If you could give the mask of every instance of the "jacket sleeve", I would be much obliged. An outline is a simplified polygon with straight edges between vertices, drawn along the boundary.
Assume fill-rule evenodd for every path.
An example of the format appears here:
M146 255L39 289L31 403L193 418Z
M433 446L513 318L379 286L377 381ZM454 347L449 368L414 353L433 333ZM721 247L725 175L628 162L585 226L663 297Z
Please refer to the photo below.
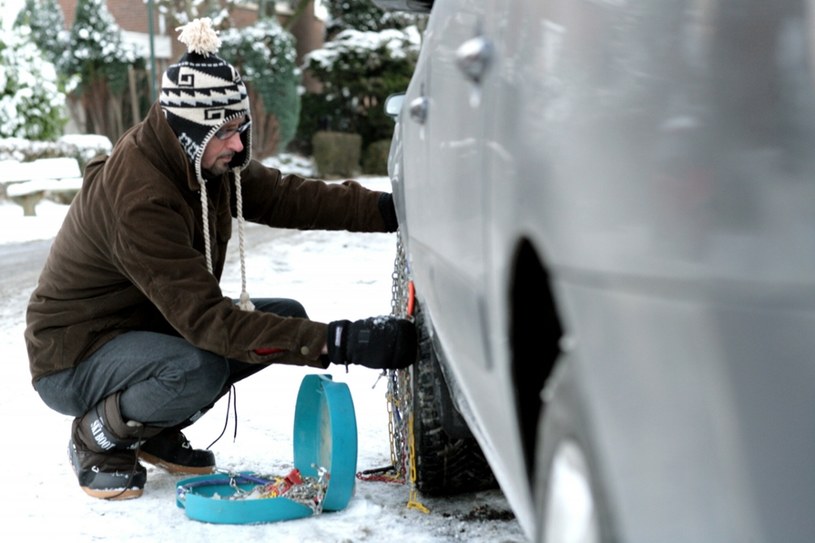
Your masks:
M278 170L266 167L253 159L241 175L244 217L250 221L281 228L340 230L359 232L388 232L394 229L386 223L381 210L384 203L391 205L388 193L371 190L352 180L332 182L306 178L292 174L284 175ZM236 212L235 194L233 189L232 211Z
M254 311L243 311L223 295L217 280L207 269L204 255L193 247L194 217L171 199L134 195L129 201L129 206L115 226L112 258L121 271L155 306L178 333L195 346L227 357L249 362L275 362L324 367L319 356L328 330L325 324L304 319L278 316ZM258 351L271 354L260 355Z

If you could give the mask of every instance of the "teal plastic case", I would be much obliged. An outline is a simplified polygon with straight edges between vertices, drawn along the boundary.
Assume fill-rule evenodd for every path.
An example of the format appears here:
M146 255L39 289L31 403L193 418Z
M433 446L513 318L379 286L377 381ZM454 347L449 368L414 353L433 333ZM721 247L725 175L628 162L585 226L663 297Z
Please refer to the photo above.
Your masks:
M303 377L296 402L293 438L294 466L306 477L317 477L319 466L329 471L328 485L322 504L322 511L337 511L345 508L354 494L357 458L357 427L352 397L347 384L333 381L330 375L310 375ZM245 472L237 475L217 474L181 479L177 484L176 503L190 519L217 524L249 524L274 522L308 517L314 515L314 509L284 497L234 500L226 499L237 491L235 487L248 491L258 484L252 481L254 474Z

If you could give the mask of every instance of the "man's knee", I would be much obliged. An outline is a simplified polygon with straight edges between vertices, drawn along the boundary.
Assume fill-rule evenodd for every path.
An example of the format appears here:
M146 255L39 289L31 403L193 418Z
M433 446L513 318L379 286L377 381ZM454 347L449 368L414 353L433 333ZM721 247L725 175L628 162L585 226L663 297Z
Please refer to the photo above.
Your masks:
M74 370L68 369L60 372L42 377L34 385L35 389L45 404L50 408L62 414L75 417L80 416L86 412L90 407L87 403L84 398L75 387L66 385L68 375Z
M175 374L175 379L179 388L178 393L187 397L194 396L204 398L216 396L222 389L230 376L230 368L227 358L202 350L197 350L194 356L188 357L184 364L173 368L173 364L168 364L168 371Z
M223 389L230 375L228 360L222 357L205 351L196 350L179 359L168 359L165 367L151 379L133 385L124 390L120 401L123 414L129 419L160 426L173 426L186 420L204 408L214 403Z

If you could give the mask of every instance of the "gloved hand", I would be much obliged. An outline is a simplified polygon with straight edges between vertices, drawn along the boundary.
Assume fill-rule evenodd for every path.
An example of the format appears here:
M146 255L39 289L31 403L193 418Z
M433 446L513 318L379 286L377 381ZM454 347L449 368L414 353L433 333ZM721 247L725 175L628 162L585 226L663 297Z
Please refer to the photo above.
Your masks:
M385 223L387 232L395 232L398 228L398 219L396 213L392 194L388 193L384 193L379 196L378 204L379 210Z
M386 316L382 316L353 321L345 320L333 321L328 324L327 348L329 362L336 364L357 364L374 369L403 369L415 362L417 355L417 337L415 325L409 320Z

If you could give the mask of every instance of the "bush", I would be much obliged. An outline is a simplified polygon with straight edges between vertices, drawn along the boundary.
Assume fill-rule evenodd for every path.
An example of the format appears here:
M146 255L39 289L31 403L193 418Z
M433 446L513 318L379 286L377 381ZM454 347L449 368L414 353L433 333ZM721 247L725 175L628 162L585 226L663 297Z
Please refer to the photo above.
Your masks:
M44 141L52 140L62 134L67 119L65 95L58 90L56 72L53 64L44 59L40 51L30 38L29 27L20 27L10 31L0 31L0 137L13 137Z
M363 173L374 175L387 175L388 157L391 143L391 139L384 139L371 143L364 152L364 156L362 166Z
M384 10L375 5L371 0L323 0L323 3L331 15L327 30L330 37L344 30L351 29L363 31L379 31L394 28L402 29L415 24L418 16L410 13Z
M220 35L222 43L219 55L226 59L238 69L247 86L253 106L253 151L259 156L269 156L285 149L296 133L300 111L300 98L298 91L300 73L296 65L296 50L293 36L285 30L273 19L264 19L249 27L225 30Z
M123 115L128 87L128 71L130 67L143 68L144 62L133 45L126 44L123 38L122 31L107 8L104 0L77 0L75 19L70 31L68 44L57 66L64 79L78 81L70 94L81 103L85 117L85 132L103 134L115 142L129 125Z
M361 150L361 137L355 134L325 131L320 131L314 134L313 143L313 156L318 175L327 178L337 177L344 178L353 177L358 174Z
M50 62L56 64L61 57L63 52L68 46L69 35L65 29L65 21L63 12L57 0L25 0L23 8L19 11L14 23L14 28L25 26L30 28L32 41L37 45L45 58Z
M0 160L15 160L21 162L27 162L42 158L49 158L68 157L77 159L82 170L87 162L96 156L110 153L112 149L112 143L107 137L100 135L89 135L72 134L63 136L54 141L33 141L20 138L0 138Z
M335 106L331 101L327 100L324 95L311 93L306 93L301 96L301 113L297 133L290 145L291 150L307 156L313 155L312 138L319 131L330 129L327 120L331 116Z
M308 98L308 108L315 108L307 115L321 115L306 122L298 137L301 141L310 139L307 129L317 127L324 130L358 133L362 138L363 147L382 139L390 138L393 132L393 121L383 113L384 101L391 94L404 91L408 85L414 69L419 49L418 31L414 28L405 30L390 29L380 32L363 32L348 30L341 32L334 41L326 43L323 49L313 51L305 57L305 69L323 84L323 93Z

